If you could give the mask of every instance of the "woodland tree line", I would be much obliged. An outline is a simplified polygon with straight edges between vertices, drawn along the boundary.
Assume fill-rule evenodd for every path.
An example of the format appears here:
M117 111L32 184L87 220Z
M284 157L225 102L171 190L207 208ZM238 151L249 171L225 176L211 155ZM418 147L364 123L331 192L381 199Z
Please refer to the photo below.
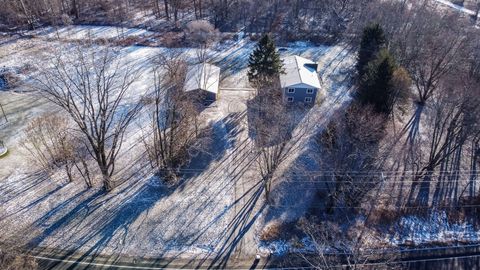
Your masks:
M270 1L250 0L104 0L22 0L15 1L7 0L0 0L0 25L4 30L31 29L44 25L62 25L72 23L100 23L115 24L124 23L131 26L135 23L133 19L136 14L151 15L155 19L167 21L172 28L177 29L191 20L197 19L207 19L219 30L232 32L243 29L247 32L276 32L286 39L297 39L301 38L323 40L335 40L358 18L362 10L368 10L370 4L379 4L374 0L344 0L340 1L332 0L321 1L309 0L274 0Z

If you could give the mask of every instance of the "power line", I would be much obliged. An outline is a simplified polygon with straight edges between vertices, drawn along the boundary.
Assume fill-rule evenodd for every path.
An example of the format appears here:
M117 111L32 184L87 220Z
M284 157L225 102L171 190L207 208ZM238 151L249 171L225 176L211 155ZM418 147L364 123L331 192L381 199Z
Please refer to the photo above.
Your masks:
M273 208L289 209L302 208L313 209L326 209L324 208L331 209L365 209L368 207L356 206L334 206L330 207L326 206L310 206L302 207L298 206L280 205L268 205ZM404 206L394 207L399 210L406 209L429 209L440 210L444 209L465 208L480 208L480 204L475 204L471 205L467 205L447 206ZM388 208L383 208L386 209Z
M441 173L439 174L446 173L471 174L480 174L480 170L455 170L433 171L425 171L422 173L410 173L407 171L372 171L368 172L350 171L340 171L318 170L313 170L308 172L296 173L292 173L292 176L296 176L311 175L315 176L319 175L330 176L380 176L383 174L389 176L393 175L394 176L400 175L413 176L425 176L425 174L432 173L432 174ZM185 172L201 172L205 170L200 169L191 169L185 168L183 169L179 169L176 171ZM213 157L215 158L222 157L222 155L217 155Z
M411 259L397 260L389 262L379 262L361 263L357 264L353 263L349 265L347 264L328 265L326 266L338 268L343 268L354 265L361 266L386 266L394 264L408 264L425 262L444 261L455 259L460 259L479 258L480 254L476 255L465 255L449 256L437 258L415 259ZM60 259L42 256L28 255L33 258L37 259L62 263L67 263L79 265L96 266L111 268L142 269L179 269L177 268L171 268L163 266L162 267L133 265L132 266L124 265L107 264L91 262L85 262L77 260ZM309 266L279 267L267 268L265 269L278 270L311 269L317 269L322 267L324 265L320 265L316 266ZM240 270L246 270L252 268L234 268ZM188 270L189 268L180 267L184 269Z

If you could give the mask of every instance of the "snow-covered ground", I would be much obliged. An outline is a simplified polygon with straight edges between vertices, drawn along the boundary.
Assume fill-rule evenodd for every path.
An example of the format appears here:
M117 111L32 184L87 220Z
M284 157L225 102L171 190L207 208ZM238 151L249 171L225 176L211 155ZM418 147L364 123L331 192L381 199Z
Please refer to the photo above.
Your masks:
M56 29L52 27L47 28L43 28L37 31L36 30L37 35L44 36L48 38L59 38L65 40L84 40L89 38L92 39L110 39L120 37L147 37L154 36L156 33L147 30L136 28L129 28L110 26L93 26L87 25L79 26L71 26L63 27Z
M147 117L140 116L132 126L123 147L121 170L135 172L137 176L117 187L112 193L104 194L97 188L87 190L79 183L65 183L61 174L49 178L33 173L25 151L21 151L22 130L30 119L44 112L52 112L58 109L22 85L12 91L0 92L0 96L10 120L0 134L12 151L1 163L7 165L0 168L0 242L13 239L34 246L74 250L90 254L96 253L137 255L157 257L174 256L208 256L227 255L240 248L254 253L258 243L255 238L260 217L265 210L251 151L246 118L246 102L252 95L246 74L247 60L255 44L245 39L215 45L209 53L213 62L221 67L220 99L202 113L203 118L212 124L214 141L208 154L202 154L194 159L187 170L184 182L177 187L172 188L162 185L157 177L152 175L145 163L140 162L142 151L138 140L140 127L147 125ZM30 39L12 39L1 44L0 64L7 67L43 66L41 61L48 61L49 55L58 51L68 54L72 47L68 42L68 38L79 39L93 34L96 38L109 38L118 34L118 29L107 27L71 27L59 29L60 41L55 41L56 32ZM308 112L314 117L337 109L350 100L348 93L349 82L344 80L349 61L342 62L345 58L352 59L350 52L339 45L330 47L296 43L284 48L282 55L298 54L321 62L325 91L325 101ZM158 47L154 48L132 46L118 49L122 60L142 69L142 77L131 87L136 91L131 95L147 93L152 85L151 60L161 53L180 51L189 62L196 62L196 49L187 48L171 49ZM134 36L150 34L142 30L123 29L125 34ZM35 69L26 69L26 84L36 73Z
M448 219L447 214L443 211L435 211L426 217L412 216L414 215L402 217L395 227L394 233L389 240L395 244L399 244L412 243L416 245L431 244L457 242L472 243L479 242L480 232L472 224L466 221L461 222L461 221L455 223Z
M122 33L126 36L148 36L153 34L145 30L90 26L71 26L58 29L59 40L55 29L42 30L32 39L4 39L0 44L0 65L13 70L22 70L25 83L12 90L0 92L0 101L4 106L9 122L0 129L0 138L6 142L10 153L0 161L0 242L18 238L18 244L78 251L87 254L126 254L134 256L168 257L179 256L204 258L229 255L233 252L254 253L258 250L267 253L282 254L288 251L310 251L311 242L302 238L303 248L282 240L262 244L258 236L264 225L273 221L290 222L302 217L315 198L315 189L299 174L289 168L315 169L315 164L310 164L308 152L312 135L324 128L333 114L351 102L351 71L354 67L354 52L343 46L317 46L302 42L293 43L280 49L282 56L296 54L319 62L323 90L322 99L299 120L297 131L310 130L309 134L296 143L300 146L284 164L278 175L278 182L274 189L278 198L272 207L265 207L248 135L247 110L246 102L252 95L247 77L247 60L255 44L246 38L214 45L208 53L212 62L221 68L221 75L219 100L202 112L202 118L213 126L213 141L208 152L198 155L185 171L185 178L179 187L166 187L148 170L139 141L140 130L148 124L148 116L143 112L131 126L121 154L121 170L136 175L107 195L96 188L87 190L81 184L64 182L65 177L60 174L49 177L34 173L26 152L21 147L23 131L28 121L42 113L51 113L59 110L27 88L30 77L38 72L30 66L44 67L50 56L58 51L68 54L73 48L69 42L89 37L98 38L112 38ZM399 223L398 234L387 240L396 245L410 240L420 244L440 239L458 238L476 240L479 236L469 224L449 224L441 213L424 220L412 216L404 217ZM121 60L141 69L141 77L132 87L131 98L150 91L152 85L152 59L161 53L181 52L188 62L195 63L197 53L194 48L130 47L118 48ZM435 222L441 225L428 226Z

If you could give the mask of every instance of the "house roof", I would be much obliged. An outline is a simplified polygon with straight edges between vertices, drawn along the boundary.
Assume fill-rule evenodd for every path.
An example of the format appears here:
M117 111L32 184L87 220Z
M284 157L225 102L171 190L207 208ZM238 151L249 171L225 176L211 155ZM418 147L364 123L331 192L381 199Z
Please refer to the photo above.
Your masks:
M280 74L280 80L282 88L284 88L300 84L304 84L316 88L321 88L316 68L315 69L316 63L308 59L299 56L293 55L294 56L289 56L283 59L284 64L285 72L284 74Z
M218 90L220 75L220 68L216 66L210 64L204 63L194 65L190 66L187 71L184 90L188 92L189 91L202 90L217 94Z

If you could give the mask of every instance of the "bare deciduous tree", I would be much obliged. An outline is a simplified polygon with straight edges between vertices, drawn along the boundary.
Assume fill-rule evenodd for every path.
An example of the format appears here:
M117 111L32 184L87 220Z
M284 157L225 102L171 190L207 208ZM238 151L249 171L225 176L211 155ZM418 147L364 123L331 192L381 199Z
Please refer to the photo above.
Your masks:
M32 161L40 166L44 171L49 172L58 168L64 168L70 182L73 181L72 171L76 153L75 152L75 143L73 139L68 133L68 124L67 119L56 115L47 115L45 114L34 119L28 124L25 130L25 139L23 145L31 155Z
M369 14L368 20L379 21L386 33L390 51L394 54L399 64L407 69L413 81L419 103L423 104L433 96L443 77L466 62L466 54L469 50L469 32L458 15L445 12L440 13L427 1L407 1L375 3L383 7L372 14Z
M469 140L478 134L478 116L480 112L478 105L479 98L475 88L471 88L474 84L463 83L459 80L451 79L451 85L444 85L441 92L432 100L432 104L427 107L425 130L428 135L419 140L417 147L424 147L423 151L418 152L419 156L412 165L417 171L416 181L421 179L421 184L417 195L415 192L417 187L420 182L414 182L412 186L412 190L410 194L409 203L414 200L414 194L416 194L415 202L422 204L427 204L429 200L430 185L433 173L441 164L448 160L455 158L454 153L458 153L466 144ZM451 160L452 165L457 162Z
M308 117L301 119L307 112L303 106L297 107L293 106L289 107L284 103L280 95L279 86L270 82L261 84L257 92L257 96L249 102L249 120L251 132L254 137L253 150L257 155L257 162L263 182L266 199L269 203L272 199L270 195L273 183L277 176L275 174L281 165L297 150L302 146L303 139L308 135L309 129L309 124Z
M333 173L324 180L334 182L332 187L328 186L329 191L327 205L326 203L327 211L331 213L334 208L339 206L356 207L364 201L365 195L369 192L383 180L379 177L370 175L372 171L377 171L378 167L381 162L378 144L386 132L384 130L386 120L386 116L375 114L371 108L360 106L356 104L350 107L345 114L333 119L327 128L318 138L319 148L319 162L324 169ZM368 179L368 184L364 183L363 179Z
M174 183L177 176L177 170L189 160L188 152L189 148L194 147L195 143L199 136L199 126L198 119L199 105L196 99L184 91L186 67L186 64L180 56L169 57L161 56L158 67L154 69L155 83L152 100L153 105L151 111L152 120L151 129L152 138L145 137L144 140L152 165L165 175L168 181Z
M299 227L309 238L313 245L314 250L314 254L297 253L301 259L309 264L312 268L317 269L371 269L371 262L382 261L382 265L376 265L374 269L394 269L399 266L395 264L395 260L398 253L391 247L386 244L382 239L373 233L363 224L353 224L345 231L341 224L330 221L320 221L316 219L309 220L302 218L299 223Z
M34 86L49 100L64 110L74 122L80 133L89 155L95 160L102 175L104 188L109 191L114 188L113 176L118 155L121 149L125 133L128 127L141 108L141 100L134 98L127 98L128 93L131 89L131 85L137 78L138 70L116 58L115 52L108 48L97 48L95 52L84 47L77 47L73 55L66 55L58 54L54 56L51 65L43 70Z
M189 40L198 47L197 54L197 58L200 63L206 62L208 58L207 50L211 43L217 38L218 32L211 23L205 20L196 20L188 23L185 32L187 39Z

